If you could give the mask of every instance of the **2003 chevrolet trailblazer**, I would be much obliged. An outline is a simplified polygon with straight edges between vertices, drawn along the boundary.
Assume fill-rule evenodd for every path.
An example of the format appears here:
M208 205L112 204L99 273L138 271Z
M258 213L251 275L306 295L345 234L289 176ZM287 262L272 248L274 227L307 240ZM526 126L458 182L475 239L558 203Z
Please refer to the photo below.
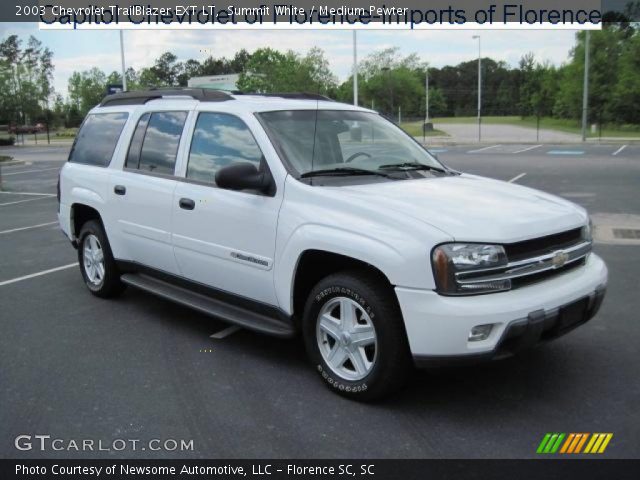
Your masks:
M602 260L592 252L591 226L585 210L561 198L517 185L455 172L439 162L404 132L372 111L338 103L313 95L235 95L213 90L183 89L124 93L109 96L86 117L59 180L59 220L63 230L77 248L82 275L91 293L108 298L130 285L256 331L287 337L301 330L309 356L324 380L339 393L360 399L373 399L398 388L413 365L459 359L496 358L561 335L595 316L604 295L608 272Z

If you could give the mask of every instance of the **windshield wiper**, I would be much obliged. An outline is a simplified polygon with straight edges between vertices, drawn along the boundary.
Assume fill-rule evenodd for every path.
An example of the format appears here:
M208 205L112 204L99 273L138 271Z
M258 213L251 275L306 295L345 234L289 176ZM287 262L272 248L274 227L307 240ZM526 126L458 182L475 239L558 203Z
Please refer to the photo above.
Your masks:
M388 174L378 171L357 168L351 167L337 167L337 168L317 170L306 172L300 175L300 178L307 178L315 176L347 176L368 175L372 175L386 177L391 177Z
M405 163L390 164L382 165L377 168L384 170L397 170L401 171L418 170L431 170L440 172L447 173L447 171L441 168L428 165L416 162L403 162Z

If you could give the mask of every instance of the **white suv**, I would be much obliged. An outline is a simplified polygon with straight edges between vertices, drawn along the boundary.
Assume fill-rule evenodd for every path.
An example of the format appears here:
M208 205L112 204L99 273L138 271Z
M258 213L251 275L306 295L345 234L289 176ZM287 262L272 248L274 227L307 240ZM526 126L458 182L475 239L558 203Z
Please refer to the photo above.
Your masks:
M563 334L593 317L601 304L607 281L607 267L593 252L589 218L584 209L561 198L513 184L461 173L444 166L409 136L374 112L309 94L243 95L196 88L121 93L109 96L86 117L59 179L59 224L77 249L81 272L91 293L108 298L129 285L258 332L285 337L301 332L311 361L323 380L337 392L358 399L373 399L399 388L413 365L500 357Z

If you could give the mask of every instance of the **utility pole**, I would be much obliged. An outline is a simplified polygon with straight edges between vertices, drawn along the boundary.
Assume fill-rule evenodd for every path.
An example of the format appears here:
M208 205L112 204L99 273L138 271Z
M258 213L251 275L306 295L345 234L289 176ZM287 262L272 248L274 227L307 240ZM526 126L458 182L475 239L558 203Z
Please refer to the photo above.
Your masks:
M590 31L586 29L585 34L585 58L584 63L583 98L582 125L582 141L585 142L587 135L588 107L589 72L590 48Z
M120 39L121 59L122 81L123 91L127 91L126 71L125 64L124 44L123 35L123 30L120 30Z
M393 85L391 77L391 68L387 66L380 69L385 72L386 80L389 86L390 98L390 105L389 116L391 119L394 115L395 106L394 108L394 94Z
M478 88L477 111L478 133L478 141L481 142L481 96L482 80L481 57L481 39L480 35L474 35L473 38L478 40Z
M355 29L353 31L353 102L354 106L358 106L358 73L357 50L357 33Z
M429 72L427 67L425 77L425 89L426 93L425 98L425 123L429 123Z

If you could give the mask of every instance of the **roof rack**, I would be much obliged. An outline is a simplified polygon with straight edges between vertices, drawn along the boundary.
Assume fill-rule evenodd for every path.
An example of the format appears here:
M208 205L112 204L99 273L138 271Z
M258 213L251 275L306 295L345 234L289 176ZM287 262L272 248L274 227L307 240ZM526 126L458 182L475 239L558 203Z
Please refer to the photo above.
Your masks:
M234 92L234 94L239 95L251 95L269 97L277 97L287 99L317 100L326 101L333 101L332 99L323 95L311 93L301 92L274 93L264 93L242 92Z
M221 102L235 99L230 94L223 91L203 88L185 88L174 87L170 88L154 88L142 91L133 91L114 94L106 96L102 101L100 105L102 107L108 106L131 105L141 105L153 100L169 96L186 96L204 102Z

